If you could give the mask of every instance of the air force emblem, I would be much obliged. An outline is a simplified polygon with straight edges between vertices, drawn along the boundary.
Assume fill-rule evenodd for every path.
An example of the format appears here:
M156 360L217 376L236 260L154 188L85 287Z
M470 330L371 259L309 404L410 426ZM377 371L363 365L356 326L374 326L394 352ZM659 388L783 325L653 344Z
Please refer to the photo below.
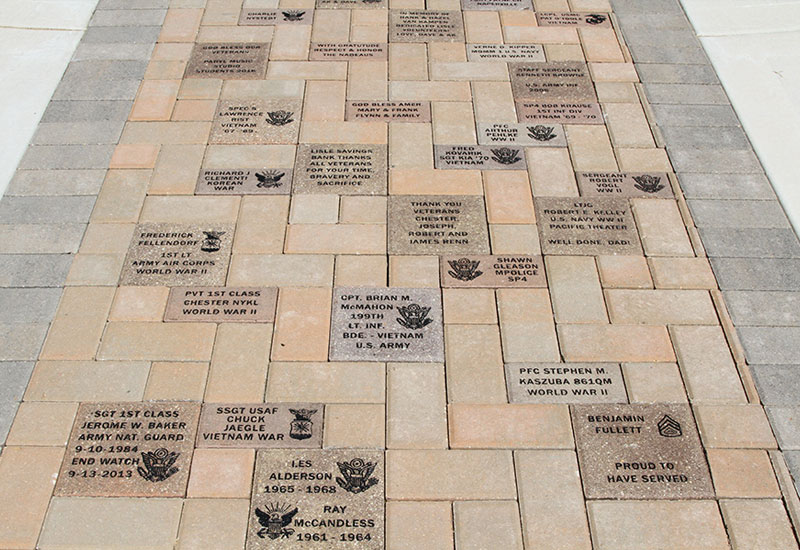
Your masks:
M255 508L255 513L262 528L256 534L261 538L269 538L273 540L280 538L288 538L294 533L294 529L288 527L294 516L299 512L297 507L290 510L288 505L275 504L271 504L265 507L266 511Z
M351 493L357 494L366 491L378 483L378 479L371 477L377 463L367 462L361 458L354 458L348 462L337 462L338 467L343 477L336 477L336 481L342 488Z
M201 251L208 252L215 252L220 250L221 246L221 242L220 237L227 232L215 231L203 231L205 237L201 245Z

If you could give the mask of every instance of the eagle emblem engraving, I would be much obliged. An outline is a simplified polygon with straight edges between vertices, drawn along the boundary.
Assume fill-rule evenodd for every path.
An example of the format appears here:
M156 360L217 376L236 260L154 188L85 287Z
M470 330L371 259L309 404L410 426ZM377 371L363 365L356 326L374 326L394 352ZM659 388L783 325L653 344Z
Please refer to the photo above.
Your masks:
M537 125L531 127L527 127L529 137L541 142L550 141L556 137L554 130L555 128L551 126Z
M310 438L313 434L313 423L310 418L318 411L316 409L312 410L308 409L293 409L289 408L290 413L294 415L295 419L290 422L290 437L294 439L301 440Z
M203 231L205 237L201 245L201 250L205 252L215 252L220 250L221 246L221 242L220 237L227 232L221 231Z
M179 471L179 468L173 465L181 453L171 452L165 448L159 448L154 451L148 452L142 452L141 456L144 466L138 466L137 471L141 477L152 482L160 482L165 480Z
M272 125L277 126L281 126L286 125L294 121L293 116L293 112L282 110L267 112L266 118L266 122Z
M279 187L284 183L280 181L285 175L285 173L278 170L264 170L264 171L254 173L258 181L256 187L261 188L272 188Z
M518 150L505 147L497 149L491 149L492 155L492 159L499 163L509 165L513 164L522 159L519 156L519 150Z
M366 491L370 488L378 483L378 479L371 477L376 465L374 462L368 462L361 458L354 458L348 462L337 462L337 465L343 477L336 477L336 481L342 488L351 493L357 494Z
M661 176L642 175L640 176L634 176L633 178L635 182L634 187L644 192L652 194L656 193L666 187L661 182Z
M431 307L423 307L417 304L413 303L407 306L402 306L397 309L401 316L401 317L396 318L397 322L408 329L417 330L422 328L433 322L433 319L426 317L430 311Z
M306 12L299 10L289 10L281 12L285 21L290 21L294 22L297 21L301 21Z
M288 538L294 533L294 529L288 527L294 516L299 512L297 507L290 509L290 505L270 504L263 511L256 507L255 512L259 523L262 527L256 534L261 538L268 538L272 540L280 538Z
M484 273L477 269L480 263L480 260L471 260L467 258L461 258L457 260L448 260L448 264L451 266L452 270L448 270L449 275L454 278L465 282L472 281Z

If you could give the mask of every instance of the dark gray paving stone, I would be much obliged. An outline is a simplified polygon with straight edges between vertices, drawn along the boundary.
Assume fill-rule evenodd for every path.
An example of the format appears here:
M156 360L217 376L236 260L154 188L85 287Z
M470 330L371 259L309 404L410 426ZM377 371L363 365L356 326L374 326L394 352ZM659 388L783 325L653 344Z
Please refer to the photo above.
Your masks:
M669 156L675 170L679 172L727 173L759 173L763 171L759 160L752 150L723 149L719 150L707 149L678 149L671 146L668 141L667 148Z
M19 164L19 169L41 170L46 169L106 169L116 146L109 144L101 145L35 145L29 147Z
M117 121L83 122L49 123L39 123L31 143L35 145L93 144L117 144L126 121Z
M614 0L611 2L614 13L621 13L652 14L682 14L683 13L679 3L674 0L649 0L645 2L638 0Z
M727 308L736 326L800 326L800 293L796 292L772 291L725 291L724 295ZM798 394L798 402L800 402L800 394Z
M800 407L796 406L790 407L785 407L767 406L765 409L780 449L785 450L800 450Z
M106 173L106 170L18 170L12 179L6 192L5 196L59 196L82 195L98 195Z
M0 403L16 402L21 401L34 367L35 362L11 361L0 362Z
M800 365L751 365L751 369L762 403L766 405L797 405L800 400Z
M800 244L793 229L719 228L704 227L699 229L703 244L709 257L750 258L800 258Z
M702 47L698 45L694 47L664 47L652 43L648 45L644 44L630 44L628 47L633 57L635 63L666 63L689 64L703 64L709 62L707 57Z
M783 365L800 363L800 347L798 343L800 339L800 327L737 327L740 339L745 351L746 358L750 364L770 364Z
M698 64L694 65L686 64L637 63L636 68L642 82L650 84L662 83L667 84L677 84L687 85L694 84L718 84L719 80L712 66L707 64Z
M69 64L64 74L62 81L95 79L99 79L103 78L111 80L138 79L142 79L147 67L147 62L134 60L98 60L94 61L74 61Z
M678 28L634 27L623 27L623 35L628 46L649 46L657 44L667 49L677 49L697 47L702 47L692 29L686 27Z
M656 121L659 126L704 126L708 127L739 126L738 119L731 106L709 105L670 105L662 104L652 106Z
M729 100L722 87L716 84L662 83L644 82L644 88L648 99L651 104L720 104L724 105L729 104Z
M711 265L722 290L788 290L795 291L800 290L800 259L746 258L710 258ZM770 361L761 361L767 363Z
M11 286L16 287L59 287L63 285L72 262L72 256L68 254L5 254L0 256L0 286L5 287Z
M89 27L108 26L155 26L163 24L166 13L166 9L104 9L106 10L96 10L89 23Z
M72 61L101 60L149 60L154 47L154 43L80 43L73 54Z
M667 13L651 14L632 11L622 11L615 14L624 33L632 29L670 29L674 30L691 29L691 25L683 13Z
M126 121L131 109L133 101L95 100L93 101L50 101L41 119L40 123L65 123L107 121Z
M161 31L161 26L96 26L87 28L82 39L82 43L155 43Z
M783 454L790 472L794 480L796 490L800 493L800 451L784 451Z
M694 223L699 227L763 228L782 229L791 227L779 201L725 200L691 199L687 201Z
M125 100L134 98L147 66L147 61L122 60L114 61L104 60L100 61L75 61L70 63L62 79L53 96L55 100L82 100L90 99Z
M5 443L9 431L12 424L18 408L18 402L0 402L0 443Z
M50 323L58 306L62 292L60 288L0 288L0 322L7 324L26 323Z
M0 254L53 254L76 253L79 246L87 224L0 224Z
M23 324L19 323L11 324L3 324L0 324L0 361L33 361L37 359L49 327L49 323L33 324Z
M752 199L775 200L776 198L773 188L764 174L727 174L693 173L678 172L678 179L686 199L695 198Z
M692 127L680 126L665 126L659 128L668 148L682 149L747 150L751 149L750 143L744 131L739 127L731 126L711 128L696 126Z
M100 0L97 6L97 10L133 9L151 9L168 8L169 6L170 0Z

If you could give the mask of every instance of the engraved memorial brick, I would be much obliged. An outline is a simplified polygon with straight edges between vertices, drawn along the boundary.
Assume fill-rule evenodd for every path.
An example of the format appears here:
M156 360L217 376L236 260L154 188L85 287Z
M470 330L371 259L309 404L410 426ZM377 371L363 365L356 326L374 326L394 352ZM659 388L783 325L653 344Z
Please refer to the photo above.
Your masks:
M509 398L512 403L627 403L627 397L620 366L614 363L508 363L505 367Z
M431 122L430 102L424 101L346 101L345 120L400 122Z
M578 184L582 196L642 197L659 198L670 198L674 196L667 174L655 172L647 173L597 172L584 172L577 174Z
M277 289L262 287L172 287L170 291L164 321L208 322L274 322L277 297Z
M261 79L265 76L270 44L268 43L199 43L194 46L186 69L185 78L249 79Z
M538 26L542 27L555 26L596 27L612 27L608 13L559 12L536 12Z
M200 409L200 404L181 402L165 402L151 403L125 402L121 403L83 403L79 406L55 490L56 496L153 497L181 497L185 495Z
M466 255L444 256L440 258L441 286L448 288L543 288L547 286L543 264L541 256L519 254L517 255Z
M295 193L358 195L385 195L387 191L387 145L337 144L300 144L297 149L294 188Z
M330 345L330 361L379 361L440 362L444 360L441 294L437 289L407 288L338 287L334 289Z
M536 44L467 44L467 51L468 61L503 61L526 62L545 62L545 57L543 46Z
M500 122L502 123L478 123L478 142L483 145L531 146L558 147L566 147L567 145L564 129L561 124L533 124Z
M509 69L513 95L516 100L531 100L539 102L588 101L596 101L596 96L593 84L586 64L581 62L567 61L560 62L530 63L509 63Z
M384 9L388 7L388 0L316 0L316 7L319 9Z
M260 169L241 168L201 169L195 189L195 195L242 195L265 194L273 195L284 194L291 194L292 170L287 168L269 167L264 167Z
M489 170L526 170L527 166L523 147L507 146L471 145L434 145L434 164L436 169L466 169Z
M536 198L535 203L536 216L542 250L544 254L587 255L634 255L642 253L639 237L629 203L626 198Z
M280 24L311 25L313 22L314 9L260 9L246 8L241 10L239 21L239 25L248 26L273 25Z
M388 45L384 43L343 43L322 42L311 44L309 60L330 60L334 61L343 60L384 60L388 59Z
M232 403L205 403L202 408L197 439L197 447L214 448L319 448L322 444L322 434L324 414L324 405L318 404L256 403L252 404Z
M301 114L301 101L292 99L252 99L248 100L230 100L220 101L213 121L209 143L218 144L257 144L296 143L299 131Z
M655 404L607 405L571 405L571 413L581 475L586 497L592 499L682 499L715 498L706 460L690 407L684 404L660 403Z
M538 124L554 123L567 124L604 124L604 118L598 103L575 102L548 102L524 101L516 101L517 118L522 122Z
M490 10L494 11L499 10L505 10L509 11L516 10L533 10L533 6L531 0L461 0L462 10Z
M390 23L389 32L390 42L464 42L464 29L461 11L455 10L446 11L428 10L390 10L389 23Z

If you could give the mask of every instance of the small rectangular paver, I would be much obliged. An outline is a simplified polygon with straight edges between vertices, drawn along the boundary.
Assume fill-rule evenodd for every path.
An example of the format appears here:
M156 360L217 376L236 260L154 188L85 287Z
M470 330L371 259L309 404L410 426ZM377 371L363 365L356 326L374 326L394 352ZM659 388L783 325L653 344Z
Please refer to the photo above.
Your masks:
M413 10L392 10L390 14L389 29L389 42L464 42L464 29L461 11Z
M611 363L506 363L505 368L510 402L515 403L564 403L627 402L627 396L619 364Z
M319 448L322 442L324 405L316 404L255 403L251 404L235 403L205 403L200 417L197 438L197 447L222 448Z
M274 322L277 297L277 289L260 287L172 287L166 307L165 320L170 321L238 322L254 321L259 322Z
M217 78L258 79L263 78L266 69L269 47L269 43L233 43L199 43L195 45L188 63L186 71L186 78Z

